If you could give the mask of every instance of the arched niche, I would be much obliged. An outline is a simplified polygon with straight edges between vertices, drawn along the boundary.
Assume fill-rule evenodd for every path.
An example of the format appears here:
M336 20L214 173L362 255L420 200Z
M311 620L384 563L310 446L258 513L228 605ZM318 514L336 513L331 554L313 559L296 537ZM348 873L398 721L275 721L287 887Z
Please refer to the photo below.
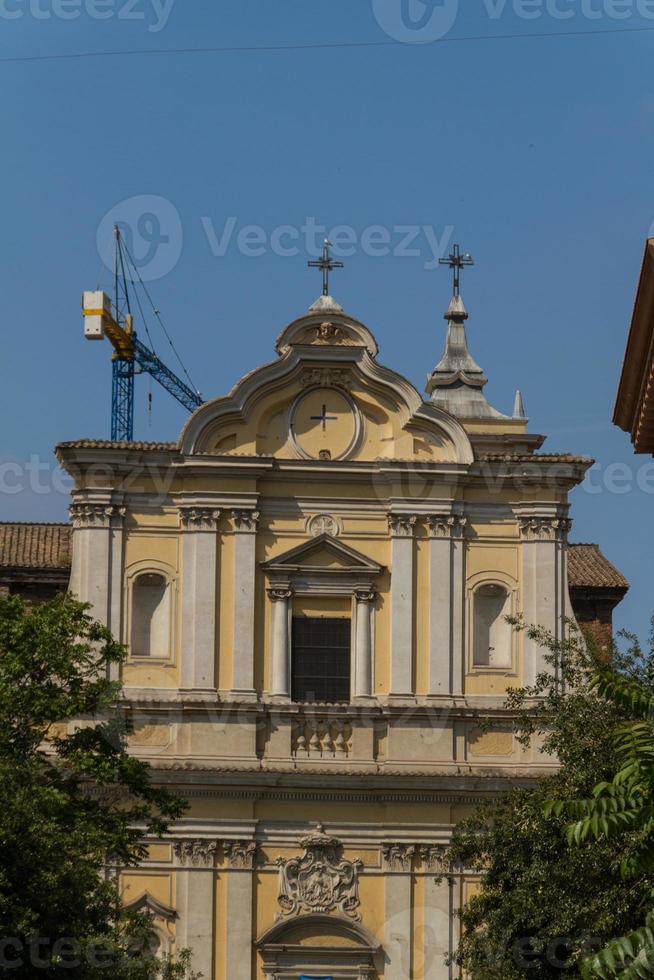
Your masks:
M336 980L377 980L382 958L381 946L377 938L357 921L329 914L315 913L279 921L259 938L255 944L261 958L264 975L271 980L296 980L300 975L332 977Z

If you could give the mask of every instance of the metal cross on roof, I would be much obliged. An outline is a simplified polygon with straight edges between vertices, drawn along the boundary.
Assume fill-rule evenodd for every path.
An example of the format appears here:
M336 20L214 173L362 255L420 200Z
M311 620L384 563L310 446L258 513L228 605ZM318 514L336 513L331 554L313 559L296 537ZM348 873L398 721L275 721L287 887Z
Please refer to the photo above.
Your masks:
M454 244L452 253L448 257L439 259L439 264L449 266L453 271L453 295L457 298L460 294L460 275L461 269L467 266L472 266L475 264L472 256L468 253L460 255L460 245Z
M323 274L323 296L329 296L329 272L334 269L344 267L344 263L331 258L329 251L332 243L327 239L324 240L322 256L317 261L310 261L307 263L309 267L321 269Z

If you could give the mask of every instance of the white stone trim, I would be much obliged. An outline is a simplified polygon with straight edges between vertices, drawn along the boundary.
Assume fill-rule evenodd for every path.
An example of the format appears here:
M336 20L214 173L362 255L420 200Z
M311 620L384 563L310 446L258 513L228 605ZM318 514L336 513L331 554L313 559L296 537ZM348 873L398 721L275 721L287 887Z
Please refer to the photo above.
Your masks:
M411 698L414 694L413 671L414 563L414 532L416 521L415 515L400 513L392 513L387 516L391 535L391 583L390 594L391 616L390 651L390 696L398 698Z
M214 690L216 686L217 582L219 508L188 505L180 507L180 521L182 526L181 617L180 655L181 659L181 688L193 690Z
M256 536L260 516L259 511L252 509L237 509L232 512L234 527L234 626L232 648L232 689L236 695L251 698L255 696L254 678L255 611L257 607L255 587L256 581Z

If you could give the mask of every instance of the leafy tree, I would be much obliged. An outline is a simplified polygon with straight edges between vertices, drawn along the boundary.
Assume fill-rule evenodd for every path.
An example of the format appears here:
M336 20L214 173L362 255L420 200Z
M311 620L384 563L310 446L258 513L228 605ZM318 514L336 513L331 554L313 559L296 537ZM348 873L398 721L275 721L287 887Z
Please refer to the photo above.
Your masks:
M607 665L596 670L591 686L600 698L628 717L617 726L612 736L612 746L617 766L612 779L599 781L594 787L590 798L571 801L562 799L546 804L545 813L560 817L566 815L578 818L567 827L568 842L579 847L578 853L585 853L600 845L613 847L621 851L620 873L625 889L635 881L641 881L654 873L654 695L651 689L635 679L622 676ZM647 901L643 901L642 925L614 940L584 963L583 975L603 978L618 977L629 980L654 976L654 890L650 889Z
M581 975L583 959L613 937L629 931L642 919L654 885L654 868L640 867L627 884L620 877L619 866L632 853L633 841L628 836L612 840L596 837L590 847L570 849L566 836L569 819L561 809L546 813L548 800L571 801L590 796L599 779L609 780L619 761L613 734L615 727L631 718L631 706L623 701L606 699L594 681L598 663L573 626L562 644L542 630L528 628L527 633L544 647L549 670L538 677L534 686L510 691L505 706L516 714L515 732L525 746L534 738L540 740L545 764L550 756L552 767L535 785L527 781L497 800L486 802L456 828L448 856L452 866L478 871L480 887L461 912L461 940L454 960L474 980L512 980L525 977L544 978ZM626 636L627 649L614 651L615 672L629 683L640 677L647 690L654 692L654 652L643 653L634 637Z
M0 975L18 978L117 978L121 980L182 980L191 976L188 952L175 962L154 960L148 949L152 925L147 915L123 910L114 877L107 871L107 856L119 867L134 866L146 855L145 834L161 834L184 810L184 802L152 784L148 765L126 753L128 729L119 705L120 686L108 679L108 666L121 663L126 653L106 628L91 619L87 606L65 595L32 607L18 597L0 596Z

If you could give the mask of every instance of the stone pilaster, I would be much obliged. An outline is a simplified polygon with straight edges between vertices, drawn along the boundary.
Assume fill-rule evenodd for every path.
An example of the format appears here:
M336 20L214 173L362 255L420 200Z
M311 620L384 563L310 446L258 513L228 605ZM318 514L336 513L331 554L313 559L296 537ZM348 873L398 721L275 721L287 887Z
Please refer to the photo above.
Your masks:
M220 509L207 506L187 506L179 509L182 534L181 686L185 689L211 690L216 688L216 636L218 524Z
M450 969L446 963L446 957L452 952L451 939L451 915L452 885L449 877L441 877L447 870L443 863L443 848L436 845L426 845L421 848L421 855L426 874L424 881L424 967L423 972L424 980L447 980L451 977Z
M252 980L253 972L253 950L252 941L253 919L253 879L256 862L257 846L255 842L250 840L225 841L224 848L228 866L226 874L227 896L227 915L226 976L233 980Z
M217 846L216 840L198 839L175 841L174 850L177 864L176 883L178 921L176 928L176 937L178 948L190 948L193 952L193 968L205 977L213 978L213 960L215 919L214 896L214 863Z
M563 639L565 631L566 602L566 560L567 536L572 522L560 514L522 514L519 518L522 560L522 595L521 610L525 624L543 627L559 640ZM547 651L523 632L523 682L532 686L538 675L550 669L545 659Z
M388 519L389 529L391 537L391 663L390 696L400 698L413 696L413 613L414 591L414 533L416 521L416 516L404 514L389 514Z
M466 518L457 514L431 515L428 520L430 540L429 545L430 577L429 604L429 695L460 695L463 690L464 658L465 532Z
M412 904L411 869L415 846L402 843L384 844L381 851L384 871L385 905L384 948L387 957L384 972L384 980L408 980L412 975Z
M235 544L234 553L234 617L232 691L239 696L244 696L249 699L254 697L254 642L255 618L256 536L260 513L252 509L237 509L232 511Z
M123 599L124 527L125 507L110 503L88 500L76 500L70 508L70 515L73 526L70 591L83 601L91 603L93 616L108 627L116 639L121 640L123 636ZM111 679L117 679L119 672L118 665L110 665Z

